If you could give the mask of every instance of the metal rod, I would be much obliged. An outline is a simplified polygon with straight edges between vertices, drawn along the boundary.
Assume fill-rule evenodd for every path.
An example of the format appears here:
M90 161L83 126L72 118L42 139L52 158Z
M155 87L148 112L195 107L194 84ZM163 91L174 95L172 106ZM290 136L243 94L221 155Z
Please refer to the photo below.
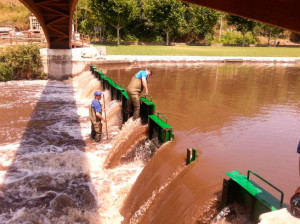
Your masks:
M160 115L165 118L165 123L168 123L168 121L167 117L162 114L163 113L157 112L157 115L159 119L159 115Z
M147 96L150 97L152 103L152 97L149 95L145 94L145 99L147 99Z
M190 149L187 149L186 161L186 165L189 165L190 163Z
M284 195L284 193L279 189L270 183L266 180L261 177L257 174L250 170L248 170L247 177L248 181L250 178L250 173L251 173L266 183L272 187L279 192L280 192L281 196L281 198L280 203L282 207Z
M108 139L108 133L107 126L106 113L105 100L105 96L102 92L104 105L104 109L105 123L106 127L107 141Z

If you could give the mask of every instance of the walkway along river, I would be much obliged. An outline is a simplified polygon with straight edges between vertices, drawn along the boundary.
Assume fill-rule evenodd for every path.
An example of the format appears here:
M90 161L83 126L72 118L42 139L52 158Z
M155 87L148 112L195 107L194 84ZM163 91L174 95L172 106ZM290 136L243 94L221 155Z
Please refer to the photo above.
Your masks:
M154 74L150 79L149 88L157 109L168 117L169 123L174 127L175 140L164 145L151 157L152 145L142 136L146 127L139 123L129 120L121 129L120 102L110 100L109 92L104 92L107 107L109 139L96 144L89 140L90 125L87 108L93 96L94 90L101 88L99 82L88 72L64 82L52 81L16 81L1 83L0 100L0 128L0 223L22 223L26 222L45 223L120 223L124 218L124 223L208 223L210 210L216 207L217 196L221 188L225 172L238 169L245 173L247 169L252 169L286 192L286 202L299 184L298 173L298 160L296 152L300 130L300 70L299 65L209 64L188 66L160 66L152 67ZM130 154L124 155L116 167L108 170L105 165L111 154L121 148L120 143L140 130L140 135L136 136L130 147L137 141L136 150L124 149ZM127 85L131 76L141 68L135 68L130 70L112 70L106 72L120 84ZM197 160L189 166L185 166L185 155L187 147L194 147L199 151Z

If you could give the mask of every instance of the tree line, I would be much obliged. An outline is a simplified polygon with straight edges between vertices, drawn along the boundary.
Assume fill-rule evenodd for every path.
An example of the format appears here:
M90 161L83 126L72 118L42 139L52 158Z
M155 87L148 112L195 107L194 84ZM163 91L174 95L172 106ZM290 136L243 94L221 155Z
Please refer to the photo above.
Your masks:
M288 34L282 29L236 16L231 15L214 10L176 0L79 0L76 13L76 19L78 26L78 32L89 35L91 37L96 37L101 41L115 42L119 45L122 40L128 42L145 42L160 43L165 42L166 45L170 45L170 42L182 42L194 44L204 43L208 44L213 43L236 44L242 45L259 43L256 36L265 36L268 40L269 45L271 39L276 39Z

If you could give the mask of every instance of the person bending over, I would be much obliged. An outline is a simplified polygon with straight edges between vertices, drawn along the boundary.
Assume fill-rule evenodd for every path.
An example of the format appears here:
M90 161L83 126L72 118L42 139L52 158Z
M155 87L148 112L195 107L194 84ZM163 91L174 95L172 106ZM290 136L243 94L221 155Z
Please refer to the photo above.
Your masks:
M128 112L131 117L133 114L133 120L136 120L140 115L140 94L145 88L145 94L148 95L148 78L152 75L152 71L148 68L144 69L146 70L142 70L135 74L132 78L126 90L128 94L129 98Z

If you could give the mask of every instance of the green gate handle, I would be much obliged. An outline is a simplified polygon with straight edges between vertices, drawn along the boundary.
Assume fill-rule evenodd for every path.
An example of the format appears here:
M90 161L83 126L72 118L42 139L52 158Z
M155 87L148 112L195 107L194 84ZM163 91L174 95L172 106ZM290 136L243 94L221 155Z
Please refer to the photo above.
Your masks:
M152 101L152 97L150 95L146 95L146 93L144 98L147 99L147 96L151 98L151 103Z
M159 115L160 115L165 118L166 122L165 120L165 123L169 123L166 121L168 121L167 117L162 114L159 112L157 112L157 115L159 119Z
M250 173L251 173L266 183L272 187L279 192L280 192L281 196L280 204L281 206L282 207L284 195L284 193L279 189L264 179L257 174L250 170L248 170L247 177L248 180L250 180Z

